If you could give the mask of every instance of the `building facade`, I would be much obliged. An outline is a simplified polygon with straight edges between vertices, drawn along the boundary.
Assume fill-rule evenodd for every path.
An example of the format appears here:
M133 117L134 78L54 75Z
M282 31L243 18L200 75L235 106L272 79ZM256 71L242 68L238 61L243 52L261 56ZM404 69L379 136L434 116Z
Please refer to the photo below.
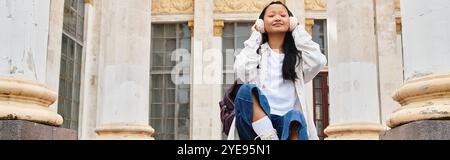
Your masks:
M235 80L233 70L234 56L243 46L243 42L250 36L250 28L262 10L272 0L133 0L121 1L99 0L0 0L0 25L2 29L1 46L1 79L5 92L14 95L0 100L4 105L0 106L0 118L25 120L77 130L79 139L143 139L175 140L222 139L219 104L225 91ZM403 53L416 49L418 37L403 35L403 28L407 28L410 35L418 35L414 31L421 29L402 25L405 17L414 16L418 4L423 4L424 10L437 10L442 19L425 19L419 23L407 18L408 25L427 23L435 25L436 33L449 24L448 12L435 7L440 5L449 8L449 2L442 0L433 0L429 2L390 0L282 0L300 20L328 58L329 64L307 87L308 106L314 107L314 116L320 139L378 139L378 133L403 122L392 124L399 116L393 113L406 104L392 98L393 93L408 80L433 73L445 73L450 71L449 65L439 61L431 68L424 67L416 69L414 63L426 64L442 58L450 58L448 53L450 35L433 35L427 40L440 42L436 54L429 57L419 57L414 53Z

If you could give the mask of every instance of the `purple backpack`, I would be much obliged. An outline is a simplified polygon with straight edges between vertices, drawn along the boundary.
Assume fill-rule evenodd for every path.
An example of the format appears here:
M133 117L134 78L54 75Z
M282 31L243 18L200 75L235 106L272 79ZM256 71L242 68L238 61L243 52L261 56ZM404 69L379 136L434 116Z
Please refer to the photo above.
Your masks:
M221 119L223 126L223 132L228 136L230 129L231 126L235 117L235 109L234 111L235 106L234 102L236 95L243 83L239 80L236 80L232 86L227 90L222 101L219 102L219 104L221 111Z
M244 83L239 79L234 82L234 83L226 92L224 96L222 101L219 102L219 104L221 112L221 119L223 126L223 133L224 133L228 136L232 124L235 117L235 109L234 111L235 106L234 101L237 94L240 88ZM259 54L261 49L261 47L259 47L257 51L257 54ZM258 64L257 69L260 69L260 67Z

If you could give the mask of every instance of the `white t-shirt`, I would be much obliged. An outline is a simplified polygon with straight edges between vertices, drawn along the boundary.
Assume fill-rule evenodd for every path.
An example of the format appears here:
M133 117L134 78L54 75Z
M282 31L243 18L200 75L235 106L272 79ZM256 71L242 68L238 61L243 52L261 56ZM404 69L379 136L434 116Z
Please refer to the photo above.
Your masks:
M282 68L285 54L276 53L270 48L270 54L268 60L267 76L264 82L262 90L268 101L271 109L271 114L282 116L294 109L294 105L295 105L298 99L296 95L295 86L294 82L290 80L284 80L282 74Z

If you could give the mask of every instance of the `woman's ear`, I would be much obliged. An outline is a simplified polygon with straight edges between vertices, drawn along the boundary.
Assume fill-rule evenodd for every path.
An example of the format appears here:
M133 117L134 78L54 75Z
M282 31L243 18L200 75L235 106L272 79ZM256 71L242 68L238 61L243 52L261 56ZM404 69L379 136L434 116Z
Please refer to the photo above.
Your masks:
M292 33L293 29L294 31L295 29L299 24L299 23L298 19L294 16L293 16L291 17L290 18L290 30Z
M262 19L258 19L255 24L256 29L260 32L263 33L265 33L264 22Z

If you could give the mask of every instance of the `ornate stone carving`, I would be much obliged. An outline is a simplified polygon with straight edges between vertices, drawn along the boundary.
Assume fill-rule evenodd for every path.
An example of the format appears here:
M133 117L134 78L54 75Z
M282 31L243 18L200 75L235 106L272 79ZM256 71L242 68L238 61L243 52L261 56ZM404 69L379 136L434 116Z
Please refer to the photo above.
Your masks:
M324 11L327 10L327 0L305 0L305 10Z
M396 30L397 34L401 34L402 32L402 21L400 17L397 17L396 20Z
M215 21L214 24L214 36L219 37L221 37L223 35L224 21L222 20L217 20L219 21Z
M214 12L219 13L243 13L261 12L262 9L268 4L272 2L272 0L214 0ZM281 0L281 2L285 3L285 0Z
M314 25L315 24L314 19L306 19L305 23L306 25L306 31L310 34L312 34L312 30Z
M152 14L156 15L165 14L193 14L194 12L194 0L152 0Z
M88 4L92 5L94 0L84 0L85 5L86 4Z

